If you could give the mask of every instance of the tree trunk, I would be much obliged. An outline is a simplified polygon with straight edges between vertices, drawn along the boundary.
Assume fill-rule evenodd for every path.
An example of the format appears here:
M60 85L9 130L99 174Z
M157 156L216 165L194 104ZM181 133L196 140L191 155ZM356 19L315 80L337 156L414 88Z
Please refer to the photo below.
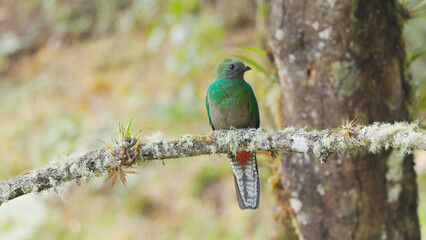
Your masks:
M393 0L386 1L372 0L345 1L339 0L298 1L293 0L271 0L270 21L270 42L273 57L277 67L282 94L283 126L303 127L307 124L312 128L322 129L341 125L344 120L357 117L360 123L366 124L376 121L395 121L408 120L408 104L410 93L410 85L404 71L403 65L405 57L402 35L403 22L400 6ZM373 155L364 151L356 151L347 156L331 155L324 167L310 155L290 154L282 156L281 182L289 198L290 204L297 222L301 239L420 239L419 224L417 214L417 188L412 155L402 157L396 153L388 151Z

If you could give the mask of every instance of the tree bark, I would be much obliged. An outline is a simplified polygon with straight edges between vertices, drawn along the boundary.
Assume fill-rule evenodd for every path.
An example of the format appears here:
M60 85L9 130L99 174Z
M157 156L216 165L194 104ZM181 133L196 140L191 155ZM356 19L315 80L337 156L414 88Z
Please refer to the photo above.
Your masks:
M282 94L283 126L303 127L307 124L314 128L321 129L339 125L346 119L357 117L360 123L366 124L376 121L394 121L409 120L408 105L410 94L410 85L403 68L405 58L404 45L402 38L403 21L400 7L396 1L364 0L353 1L331 0L306 1L284 0L271 0L270 11L270 44L273 58L276 63ZM403 157L390 151L377 155L373 155L363 150L357 150L349 156L333 155L326 165L322 166L311 156L300 154L285 154L282 158L281 182L287 194L297 222L301 239L420 239L419 224L417 214L417 187L412 155Z

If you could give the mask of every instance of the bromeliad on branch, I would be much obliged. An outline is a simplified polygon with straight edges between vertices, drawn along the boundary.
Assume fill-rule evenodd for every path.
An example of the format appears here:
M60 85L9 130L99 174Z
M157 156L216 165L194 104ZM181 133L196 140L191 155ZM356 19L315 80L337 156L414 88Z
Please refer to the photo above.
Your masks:
M127 182L126 179L126 174L133 173L137 173L130 169L134 168L132 165L139 156L139 148L142 138L142 133L138 139L137 137L144 129L139 130L134 136L131 136L130 129L131 124L133 117L133 115L128 123L126 128L120 121L117 126L117 130L120 136L120 140L112 139L115 143L115 147L112 147L105 143L104 141L100 140L108 149L111 155L115 157L116 161L114 166L108 169L108 176L105 181L112 179L112 186L114 186L118 177L119 177L125 187Z

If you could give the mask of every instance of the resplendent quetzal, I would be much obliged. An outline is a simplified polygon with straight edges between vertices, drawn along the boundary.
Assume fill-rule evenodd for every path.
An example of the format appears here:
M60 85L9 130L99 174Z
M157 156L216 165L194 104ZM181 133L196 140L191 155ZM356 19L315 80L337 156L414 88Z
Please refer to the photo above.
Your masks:
M232 127L237 128L258 128L260 123L258 104L251 86L243 78L245 72L252 69L241 61L236 59L222 59L216 67L216 80L212 83L208 89L206 99L206 106L210 124L213 130L228 129ZM259 205L259 199L260 191L258 171L256 156L256 152L240 151L229 154L230 161L234 174L234 178L238 202L241 209L257 209Z

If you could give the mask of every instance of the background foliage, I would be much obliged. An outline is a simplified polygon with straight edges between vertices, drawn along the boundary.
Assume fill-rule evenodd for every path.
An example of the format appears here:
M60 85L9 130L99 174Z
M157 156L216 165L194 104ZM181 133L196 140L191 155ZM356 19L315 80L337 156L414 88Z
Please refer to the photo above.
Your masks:
M266 1L184 0L105 0L87 1L39 0L17 1L0 0L0 138L0 178L4 179L41 167L57 156L75 152L83 152L103 147L96 139L108 141L115 131L112 125L120 119L126 121L134 114L134 129L148 127L165 132L169 138L183 134L210 131L205 110L205 91L214 78L214 65L222 58L237 55L254 65L254 70L247 73L246 79L254 88L260 105L263 128L274 128L278 98L274 79L265 73L265 56L255 49L264 49L267 35L265 28L267 5ZM260 211L240 211L236 202L232 171L226 158L222 156L211 156L166 161L165 166L160 162L153 162L138 170L140 174L129 176L127 190L120 184L113 188L101 178L77 186L74 182L66 192L65 202L55 193L21 197L0 207L0 239L198 239L202 238L215 239L222 237L229 239L262 239L275 236L274 207L272 194L268 183L274 180L270 157L260 153L259 157L262 191ZM405 30L408 54L425 49L426 29L425 19L420 11L417 17L408 21ZM421 55L410 66L417 102L425 95L425 56ZM424 230L426 223L426 188L423 161L418 160L420 203L419 213ZM414 117L424 119L424 113L420 110ZM417 1L407 1L407 7L416 5Z

